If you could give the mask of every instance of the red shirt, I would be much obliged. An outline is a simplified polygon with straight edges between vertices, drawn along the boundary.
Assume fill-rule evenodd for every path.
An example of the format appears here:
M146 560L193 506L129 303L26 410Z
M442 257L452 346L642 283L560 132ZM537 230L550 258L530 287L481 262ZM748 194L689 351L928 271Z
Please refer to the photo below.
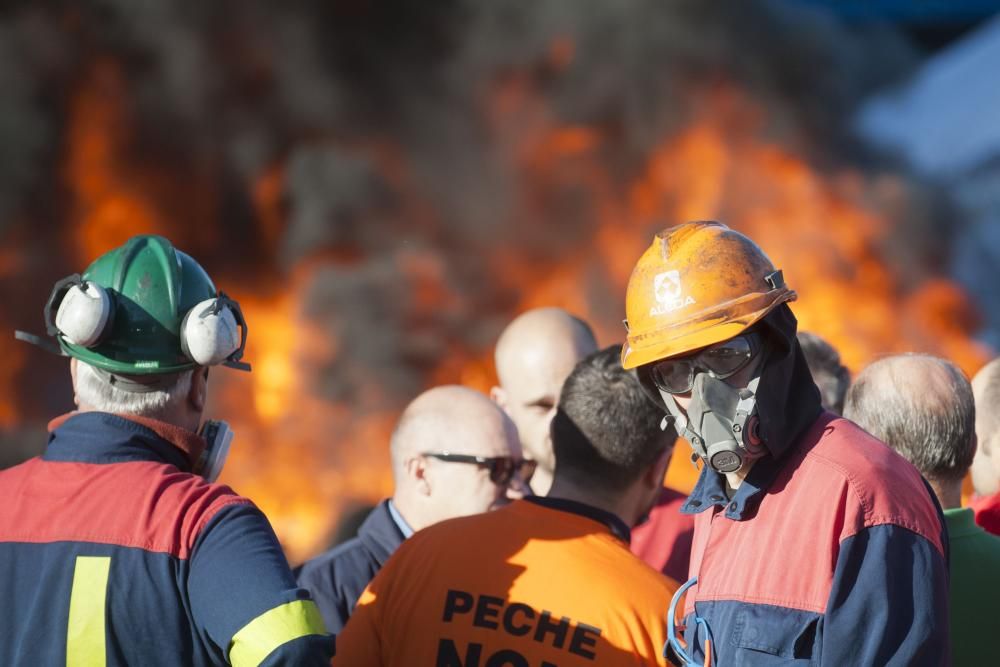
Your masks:
M989 496L974 498L970 505L974 511L975 515L975 522L986 531L994 535L1000 535L1000 492Z
M631 551L650 566L678 582L687 581L694 525L693 515L680 514L680 508L688 496L670 488L664 488L647 521L633 529L631 535Z

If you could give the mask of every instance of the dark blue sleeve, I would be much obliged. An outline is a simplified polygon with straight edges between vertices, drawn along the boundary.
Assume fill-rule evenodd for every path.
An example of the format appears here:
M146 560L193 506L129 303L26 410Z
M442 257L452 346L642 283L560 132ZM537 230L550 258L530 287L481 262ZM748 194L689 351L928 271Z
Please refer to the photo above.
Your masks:
M949 660L948 621L948 588L947 567L943 556L928 540L904 528L893 525L880 525L865 530L841 542L824 622L822 656L822 664L831 666L852 665L934 666L947 665Z
M204 640L216 649L218 658L235 666L265 664L271 667L282 665L328 665L332 655L333 641L323 628L319 613L307 592L297 586L277 539L264 515L252 504L240 503L221 508L199 535L190 558L187 586L193 619Z
M344 582L337 575L336 562L331 558L322 556L306 563L301 569L298 575L298 584L308 590L315 601L323 617L327 630L335 634L343 628L363 588L355 593L345 589Z

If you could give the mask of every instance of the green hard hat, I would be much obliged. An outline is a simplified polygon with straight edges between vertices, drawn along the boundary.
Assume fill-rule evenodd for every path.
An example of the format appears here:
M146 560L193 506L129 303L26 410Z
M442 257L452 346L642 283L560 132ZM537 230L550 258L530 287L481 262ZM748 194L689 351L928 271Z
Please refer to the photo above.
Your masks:
M193 306L218 295L215 286L203 268L188 255L174 248L168 240L160 236L140 235L131 238L122 246L108 252L96 259L81 276L83 280L103 287L114 295L114 309L112 327L99 344L90 348L70 343L63 334L56 335L60 346L65 353L95 367L114 374L137 375L152 375L177 373L197 366L182 350L180 332L183 318Z

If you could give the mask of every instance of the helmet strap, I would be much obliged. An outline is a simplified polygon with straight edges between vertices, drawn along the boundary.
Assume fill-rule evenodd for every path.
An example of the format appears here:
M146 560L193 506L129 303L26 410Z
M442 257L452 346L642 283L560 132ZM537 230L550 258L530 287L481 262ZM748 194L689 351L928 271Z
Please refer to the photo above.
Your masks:
M19 330L15 330L14 334L16 339L25 342L38 346L48 352L61 356L69 356L55 343L51 339L42 337L32 333Z
M241 361L248 337L248 325L238 302L232 299L220 290L217 295L214 307L216 314L221 311L224 307L230 310L241 331L241 339L239 348L230 355L221 365L234 369L249 372L251 371L251 364Z
M167 389L173 386L180 377L179 373L143 375L123 375L114 373L92 366L97 375L114 387L130 393L150 393Z
M80 285L84 283L80 274L72 274L56 282L51 292L44 309L44 315L47 333L51 336L56 337L60 332L55 323L57 310L59 306L66 294L73 286Z

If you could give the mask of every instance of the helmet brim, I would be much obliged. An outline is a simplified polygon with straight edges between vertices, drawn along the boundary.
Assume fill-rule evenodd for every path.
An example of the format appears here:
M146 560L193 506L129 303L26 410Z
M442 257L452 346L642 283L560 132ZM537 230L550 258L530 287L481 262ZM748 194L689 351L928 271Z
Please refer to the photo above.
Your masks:
M630 337L622 351L622 367L629 370L668 358L689 353L735 337L753 325L780 304L794 300L797 294L785 287L768 293L752 295L750 299L764 301L762 307L734 318L728 307L721 307L694 317L682 326L673 326L666 329L652 332L642 337L655 342L644 346L634 337ZM676 331L676 335L669 336L670 330ZM747 301L742 300L745 307Z

